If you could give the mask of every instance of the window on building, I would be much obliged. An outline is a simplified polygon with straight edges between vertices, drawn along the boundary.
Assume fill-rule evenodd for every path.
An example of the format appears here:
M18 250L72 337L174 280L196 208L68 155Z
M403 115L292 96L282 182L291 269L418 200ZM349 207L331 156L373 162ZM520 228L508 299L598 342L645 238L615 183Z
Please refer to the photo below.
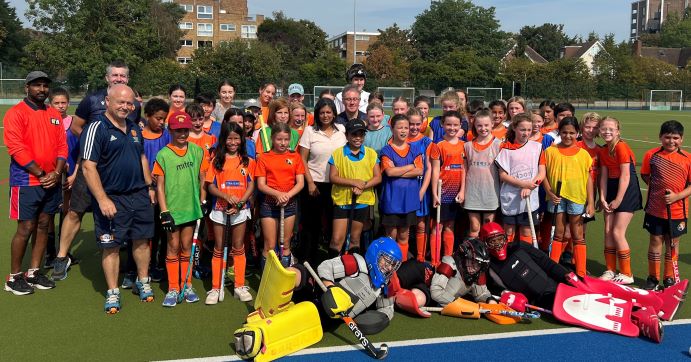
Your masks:
M220 31L236 31L236 27L235 24L220 24Z
M178 57L177 60L180 64L188 64L192 62L192 58L188 57Z
M197 26L197 35L200 36L213 36L213 24L209 23L198 23Z
M180 46L183 47L192 47L193 45L193 41L191 40L185 39L181 39L180 42Z
M213 17L213 7L210 5L198 5L197 8L197 18L200 19L212 19Z
M368 52L364 51L356 51L355 54L356 52L356 56L365 56L369 54Z
M213 46L213 42L211 41L199 41L198 40L197 45L198 48L211 47Z
M191 22L183 22L179 23L179 28L182 30L189 30L193 29L193 23Z
M632 20L632 24L636 24L637 23L637 19L635 18L633 19Z
M636 34L636 29L634 28L635 29L631 29L631 34Z
M189 13L193 12L193 5L189 4L180 4L180 6L184 11Z
M633 9L632 14L637 14L637 9Z
M242 25L241 28L241 38L251 39L255 39L257 36L257 29L256 25Z
M363 35L356 35L355 38L355 40L360 41L369 41L369 36Z

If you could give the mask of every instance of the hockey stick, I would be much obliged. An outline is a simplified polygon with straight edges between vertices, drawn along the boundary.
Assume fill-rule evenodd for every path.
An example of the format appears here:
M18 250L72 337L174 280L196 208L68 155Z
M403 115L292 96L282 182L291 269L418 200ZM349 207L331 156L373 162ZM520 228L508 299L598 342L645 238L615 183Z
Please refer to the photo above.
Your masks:
M675 283L675 284L680 283L681 279L680 278L678 264L678 253L676 249L676 246L673 239L672 232L673 225L672 221L671 210L671 204L666 204L667 217L668 229L668 236L670 243L670 254ZM670 193L669 189L664 193L667 195L671 194Z
M497 311L481 308L479 308L479 314L488 314L499 315L518 318L525 319L535 319L540 318L540 313L536 311L530 312L523 312L504 310ZM421 307L422 310L430 312L441 312L443 309L443 307Z
M352 194L352 200L350 205L350 209L348 211L348 216L346 234L345 247L344 254L348 254L349 253L351 238L351 232L352 222L354 214L354 210L356 203L357 197L358 196L353 193Z
M533 217L532 210L531 201L531 197L530 193L526 199L526 201L527 211L532 241L533 247L537 249L538 247L537 239L536 234Z
M558 208L558 204L555 204L553 208L551 224L550 238L548 251L551 253L552 245L553 239L554 241L554 237L556 226L556 220ZM560 194L562 186L562 181L557 181L556 196L560 198Z
M219 301L223 301L225 296L225 280L227 264L228 240L230 236L231 232L231 215L228 213L226 213L226 222L224 226L224 230L223 241L224 245L223 250L223 255L221 271L221 278L219 296Z
M197 219L193 235L193 240L191 248L191 252L189 257L189 261L185 277L182 281L180 289L180 293L178 297L178 303L181 303L184 299L187 283L187 281L190 277L194 260L193 260L196 247L197 247L198 237L200 226L202 219Z
M435 247L431 256L432 261L432 265L436 267L440 263L441 247L441 225L440 221L441 217L441 200L442 184L442 180L438 180L437 187L437 194L440 202L437 208L436 213L436 218L435 241L434 239Z
M371 354L376 359L384 359L388 354L388 346L384 343L382 343L380 348L376 348L360 330L355 321L344 312L339 315L344 322L353 333L357 339L359 344L363 346L367 352ZM321 280L321 279L308 262L304 262L305 267L322 290L322 291L326 292L327 288Z
M540 312L549 314L553 314L554 313L550 310L544 308L529 304L526 303L525 305L526 307ZM492 295L492 299L493 298L497 301L498 301L502 298L498 297L500 296Z

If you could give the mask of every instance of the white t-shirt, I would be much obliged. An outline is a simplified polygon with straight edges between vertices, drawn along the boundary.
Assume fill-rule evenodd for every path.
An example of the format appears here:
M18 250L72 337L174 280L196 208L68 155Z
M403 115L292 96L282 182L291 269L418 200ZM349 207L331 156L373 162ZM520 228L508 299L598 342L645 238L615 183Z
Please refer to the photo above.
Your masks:
M364 113L368 112L367 111L368 103L370 93L363 90L360 95L360 101L359 110ZM337 110L337 115L345 111L345 106L342 99L342 92L339 92L336 96L335 102Z
M335 150L344 146L347 142L345 134L345 130L344 125L336 124L337 130L329 137L322 131L317 131L311 126L307 126L304 130L299 142L299 146L309 150L309 154L307 163L307 167L311 175L314 182L329 182L328 162L332 154Z
M502 148L495 161L496 165L501 169L505 171L511 176L519 180L524 181L532 180L538 175L540 158L542 151L542 147L541 143L529 140L526 144L517 149ZM521 188L515 186L506 182L502 182L500 188L500 204L503 215L514 216L527 211L527 204L525 200L521 198ZM532 211L538 210L539 204L538 187L531 191L530 199Z

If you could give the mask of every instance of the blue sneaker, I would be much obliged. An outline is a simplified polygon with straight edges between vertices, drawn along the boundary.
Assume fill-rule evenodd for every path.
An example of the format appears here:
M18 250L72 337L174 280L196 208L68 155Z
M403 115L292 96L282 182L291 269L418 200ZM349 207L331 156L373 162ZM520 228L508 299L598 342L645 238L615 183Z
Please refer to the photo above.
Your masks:
M107 291L106 298L104 306L104 309L107 314L115 314L119 312L121 307L120 306L120 293L118 288Z
M164 300L162 304L165 307L174 307L177 305L179 292L176 290L170 290L165 296Z
M121 288L124 289L132 289L136 280L137 276L136 274L132 272L128 272L125 276L122 283Z
M184 298L187 303L194 303L199 301L199 298L196 292L192 286L186 286L185 292L184 294Z
M150 302L154 301L154 294L150 284L152 278L148 278L145 280L141 280L137 279L132 290L132 293L139 296L141 302Z

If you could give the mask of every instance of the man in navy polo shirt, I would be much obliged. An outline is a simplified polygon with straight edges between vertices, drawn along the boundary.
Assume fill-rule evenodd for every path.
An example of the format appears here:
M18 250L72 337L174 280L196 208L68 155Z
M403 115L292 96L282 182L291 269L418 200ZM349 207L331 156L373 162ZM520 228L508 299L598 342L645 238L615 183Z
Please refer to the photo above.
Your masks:
M68 251L81 226L82 217L91 204L91 197L89 193L79 164L78 163L76 169L70 177L68 184L71 185L72 193L69 209L64 218L60 235L60 245L57 257L53 264L54 269L52 276L54 280L62 280L66 278L68 269L74 260L68 257ZM80 137L84 127L97 119L106 112L106 98L108 90L115 85L120 84L127 85L129 78L129 68L123 61L114 61L107 65L105 79L109 87L99 90L85 97L79 104L70 127L71 137ZM130 121L138 123L141 112L141 104L135 100L133 104L134 108L127 116ZM128 287L131 287L130 283L122 283Z
M137 266L137 279L133 287L133 293L139 295L140 301L151 302L155 299L148 275L150 252L148 241L154 234L153 204L155 199L155 194L152 188L147 159L142 145L143 139L139 125L126 117L133 110L134 92L126 85L118 84L109 88L106 100L106 112L88 125L80 146L80 153L84 176L95 202L93 211L96 237L102 252L102 264L108 288L105 305L105 313L114 314L120 311L120 293L118 287L119 255L120 245L127 240L132 240L134 260Z

